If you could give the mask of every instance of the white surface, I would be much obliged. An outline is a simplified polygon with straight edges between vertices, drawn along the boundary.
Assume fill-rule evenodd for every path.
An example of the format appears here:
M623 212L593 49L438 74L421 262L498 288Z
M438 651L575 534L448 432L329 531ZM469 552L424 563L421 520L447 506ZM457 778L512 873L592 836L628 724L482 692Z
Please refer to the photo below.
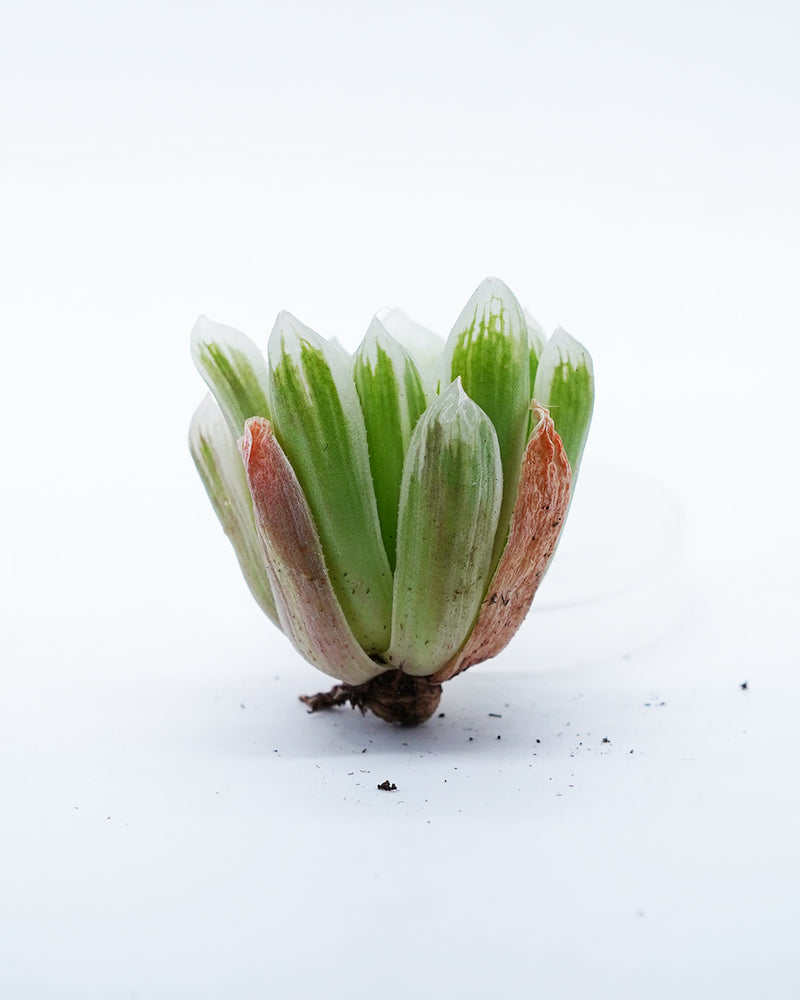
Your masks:
M1 417L3 432L0 725L0 993L13 998L169 998L450 995L620 998L800 996L796 943L800 908L796 523L798 135L797 6L786 3L556 4L369 4L81 4L20 6L4 27ZM666 611L629 589L627 601L560 600L557 576L508 653L447 685L440 718L407 733L349 711L309 718L295 696L325 686L253 606L187 457L184 429L203 389L188 360L188 332L201 311L264 339L281 307L352 347L378 308L398 303L425 324L445 331L481 277L494 272L508 282L549 331L560 322L593 351L599 395L584 479L607 551L576 577L595 584L624 518L602 492L608 469L680 507L685 548L671 553ZM672 635L646 645L653 624L668 621ZM561 583L572 580L566 535Z

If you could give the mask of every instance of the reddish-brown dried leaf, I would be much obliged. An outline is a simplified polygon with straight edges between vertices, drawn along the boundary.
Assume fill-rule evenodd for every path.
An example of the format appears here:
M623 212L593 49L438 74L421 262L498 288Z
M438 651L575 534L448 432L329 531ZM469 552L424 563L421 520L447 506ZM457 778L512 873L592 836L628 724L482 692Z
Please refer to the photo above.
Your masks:
M474 629L461 652L433 676L432 681L443 682L471 666L498 655L520 627L529 609L536 591L555 549L569 503L571 471L561 440L546 409L534 404L539 421L524 453L518 494L511 518L508 541L489 587Z
M254 506L255 517L264 547L270 580L282 628L302 655L325 673L351 684L361 684L386 669L372 661L357 643L332 588L316 526L301 486L286 456L275 438L270 421L254 416L246 422L240 445Z

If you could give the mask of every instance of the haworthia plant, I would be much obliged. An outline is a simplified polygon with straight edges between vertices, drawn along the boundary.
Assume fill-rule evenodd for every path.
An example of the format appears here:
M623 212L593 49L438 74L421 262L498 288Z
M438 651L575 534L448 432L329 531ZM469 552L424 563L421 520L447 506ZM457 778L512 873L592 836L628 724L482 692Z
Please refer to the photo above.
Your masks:
M435 711L443 681L499 652L519 627L556 548L586 440L595 394L589 352L561 329L548 340L501 280L485 279L461 311L445 343L395 310L373 320L352 359L337 342L323 339L288 313L280 313L270 336L267 360L246 335L202 318L192 335L192 355L214 398L201 404L190 429L190 449L215 511L231 541L250 589L261 607L309 662L341 682L330 692L303 699L312 710L348 702L391 722L418 723Z

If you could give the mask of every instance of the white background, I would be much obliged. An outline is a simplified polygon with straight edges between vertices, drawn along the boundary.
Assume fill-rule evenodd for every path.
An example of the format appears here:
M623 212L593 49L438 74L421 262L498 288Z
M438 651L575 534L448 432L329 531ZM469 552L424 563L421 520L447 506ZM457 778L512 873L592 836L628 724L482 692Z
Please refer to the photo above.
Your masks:
M798 80L798 7L788 2L333 3L77 3L10 6L3 18L0 101L2 520L0 751L0 983L4 996L105 998L379 996L705 997L800 997L798 840L797 465ZM441 718L407 732L349 712L306 717L295 696L324 686L252 604L187 456L185 427L204 389L188 358L188 332L201 311L265 342L276 311L286 307L320 332L355 346L376 309L395 304L445 334L481 277L500 275L549 330L561 323L594 355L598 397L572 545L604 540L588 572L601 584L608 564L651 551L638 541L652 511L646 502L628 539L618 523L632 483L647 483L681 509L684 531L654 600L634 587L625 600L534 614L508 653L446 687Z

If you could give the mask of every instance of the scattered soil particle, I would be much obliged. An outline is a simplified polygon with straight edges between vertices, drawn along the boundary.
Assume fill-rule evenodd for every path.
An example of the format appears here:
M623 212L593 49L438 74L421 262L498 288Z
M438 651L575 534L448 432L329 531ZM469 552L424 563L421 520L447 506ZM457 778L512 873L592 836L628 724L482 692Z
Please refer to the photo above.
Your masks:
M387 779L377 785L378 790L393 791L397 789L396 783L391 782Z
M502 718L502 715L498 713L490 712L488 714L489 717L498 718Z
M600 741L604 744L610 744L611 742L607 737L603 737L602 741Z
M440 712L437 717L440 718L445 718L445 714L444 712Z
M748 690L748 681L743 681L740 685L741 690Z

